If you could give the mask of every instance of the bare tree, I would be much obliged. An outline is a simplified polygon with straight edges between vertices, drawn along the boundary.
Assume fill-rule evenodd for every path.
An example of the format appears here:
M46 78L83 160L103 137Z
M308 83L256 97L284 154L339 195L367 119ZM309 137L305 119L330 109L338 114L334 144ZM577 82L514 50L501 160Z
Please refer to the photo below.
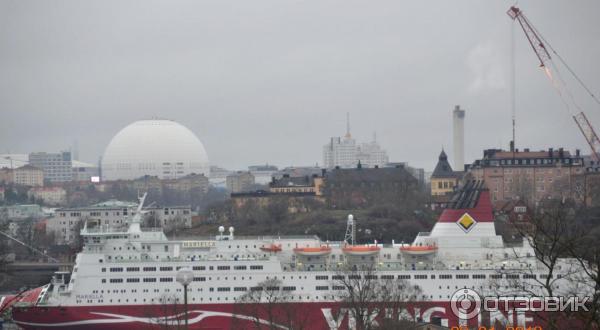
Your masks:
M579 229L575 221L575 203L560 200L546 199L539 206L535 213L531 218L531 226L514 226L515 230L522 236L532 249L534 253L524 255L517 249L513 249L513 253L506 256L507 262L513 262L512 266L500 268L499 272L504 276L500 279L491 281L493 294L521 296L525 294L532 297L554 297L558 295L567 293L579 296L584 292L569 291L565 286L567 279L580 274L582 269L572 258L572 252L580 243ZM561 329L565 326L563 322L572 316L567 313L534 312L536 318L543 322L545 329ZM571 289L577 286L572 284Z
M580 284L591 293L591 298L588 304L589 310L588 312L579 313L575 316L582 321L581 329L600 329L600 247L597 242L600 242L600 227L593 218L592 222L584 213L578 222L578 232L577 234L580 238L578 244L572 246L571 256L577 260L582 270L578 277L572 278L572 280ZM593 217L598 217L596 213Z
M187 227L186 219L180 215L176 215L175 217L169 220L168 220L167 224L163 226L166 234L173 235L171 236L176 237L179 232L180 232Z
M145 309L144 314L150 319L152 323L164 330L184 329L185 317L184 309L179 300L175 294L167 294L165 293L158 297L154 305L150 305Z
M533 169L521 169L521 171L518 175L514 175L512 178L513 182L511 183L512 197L515 199L519 199L525 202L528 207L532 207L535 203L536 198L535 193L535 183L532 175L528 175L525 171Z
M374 264L365 264L358 267L347 266L333 276L332 288L337 292L338 299L341 303L338 313L348 313L348 328L360 330L381 329L409 329L415 325L413 319L409 319L402 313L408 306L410 302L414 302L418 299L422 299L422 292L421 288L406 281L384 273L378 273ZM343 320L338 315L337 320Z
M250 287L248 291L236 299L234 310L238 317L233 319L232 329L254 329L258 330L263 329L281 329L300 330L308 328L311 323L307 313L298 308L294 300L295 295L293 293L295 287L289 286L284 286L282 280L271 278L257 284L257 286Z
M151 228L160 227L161 225L160 219L157 213L156 214L157 210L156 212L154 212L149 215L145 216L143 220L142 227L147 228Z

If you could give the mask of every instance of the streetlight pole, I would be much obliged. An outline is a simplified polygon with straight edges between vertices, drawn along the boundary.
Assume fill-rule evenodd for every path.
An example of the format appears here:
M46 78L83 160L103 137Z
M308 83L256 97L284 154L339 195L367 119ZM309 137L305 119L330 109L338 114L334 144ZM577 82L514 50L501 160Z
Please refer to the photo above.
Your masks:
M188 310L187 289L188 285L193 281L193 272L188 268L182 268L177 272L176 277L176 279L178 283L182 284L182 285L184 289L184 301L185 323L185 329L187 330L189 329L188 324Z
M183 285L184 289L184 304L185 322L185 329L187 330L189 329L188 320L188 309L187 290L187 284L185 284Z

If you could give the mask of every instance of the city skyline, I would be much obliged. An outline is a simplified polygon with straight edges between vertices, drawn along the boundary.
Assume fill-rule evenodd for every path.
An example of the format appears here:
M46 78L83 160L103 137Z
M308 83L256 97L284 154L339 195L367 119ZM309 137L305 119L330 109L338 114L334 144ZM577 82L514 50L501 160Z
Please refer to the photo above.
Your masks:
M439 3L433 8L425 4L382 3L377 6L354 3L336 6L321 3L305 4L301 8L261 1L241 5L234 11L228 5L183 3L180 7L151 2L144 12L125 2L117 13L100 6L89 12L92 3L61 6L23 1L1 3L0 17L6 26L0 33L0 44L5 49L0 68L5 74L0 77L0 152L22 153L67 150L77 139L81 160L95 164L114 134L133 121L155 117L170 118L190 128L205 145L211 164L235 169L268 162L282 166L320 164L323 140L344 133L346 111L352 115L356 140L369 140L373 130L392 161L403 161L432 170L441 147L452 151L452 108L457 103L469 112L465 124L465 163L481 157L481 150L492 148L507 149L511 138L510 103L510 34L512 21L506 15L509 3ZM516 54L517 148L545 149L555 147L589 152L586 144L549 82L540 71L523 35L517 30L515 34ZM598 12L600 4L590 1L574 7L567 3L535 1L522 5L522 9L594 92L600 88L600 69L592 61L600 55L598 23L593 13ZM581 96L582 105L593 124L600 123L597 106ZM425 14L413 18L412 11Z

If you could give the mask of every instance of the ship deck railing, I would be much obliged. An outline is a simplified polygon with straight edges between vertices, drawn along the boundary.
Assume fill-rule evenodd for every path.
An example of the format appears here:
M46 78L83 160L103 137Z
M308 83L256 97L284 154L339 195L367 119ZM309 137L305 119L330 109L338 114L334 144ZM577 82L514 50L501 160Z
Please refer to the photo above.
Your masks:
M318 236L314 235L286 235L278 236L266 235L268 236L235 235L232 241L241 240L251 240L271 242L273 241L296 240L302 239L307 240L319 240ZM188 240L196 241L201 240L216 240L229 241L229 235L225 234L221 237L219 235L207 236L193 236L179 235L179 234L175 237L171 237L172 239L181 241Z
M159 227L151 227L147 228L141 228L141 231L144 232L162 232L163 230L163 228Z

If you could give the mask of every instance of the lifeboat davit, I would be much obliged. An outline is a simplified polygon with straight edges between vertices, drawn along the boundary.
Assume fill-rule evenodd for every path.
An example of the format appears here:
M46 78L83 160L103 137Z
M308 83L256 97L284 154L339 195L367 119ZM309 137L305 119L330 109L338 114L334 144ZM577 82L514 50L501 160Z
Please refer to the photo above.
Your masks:
M426 245L424 246L406 246L400 247L400 251L407 254L412 255L426 255L431 254L436 252L438 248L434 245Z
M342 250L345 254L362 256L378 254L381 249L380 247L376 246L371 246L361 245L359 246L347 246L342 249Z
M271 244L269 245L264 245L260 247L260 250L267 252L278 252L282 251L282 249L281 244L277 245L275 244Z
M319 247L298 247L293 249L294 253L305 256L320 256L327 255L331 253L331 247L327 246L323 246Z

